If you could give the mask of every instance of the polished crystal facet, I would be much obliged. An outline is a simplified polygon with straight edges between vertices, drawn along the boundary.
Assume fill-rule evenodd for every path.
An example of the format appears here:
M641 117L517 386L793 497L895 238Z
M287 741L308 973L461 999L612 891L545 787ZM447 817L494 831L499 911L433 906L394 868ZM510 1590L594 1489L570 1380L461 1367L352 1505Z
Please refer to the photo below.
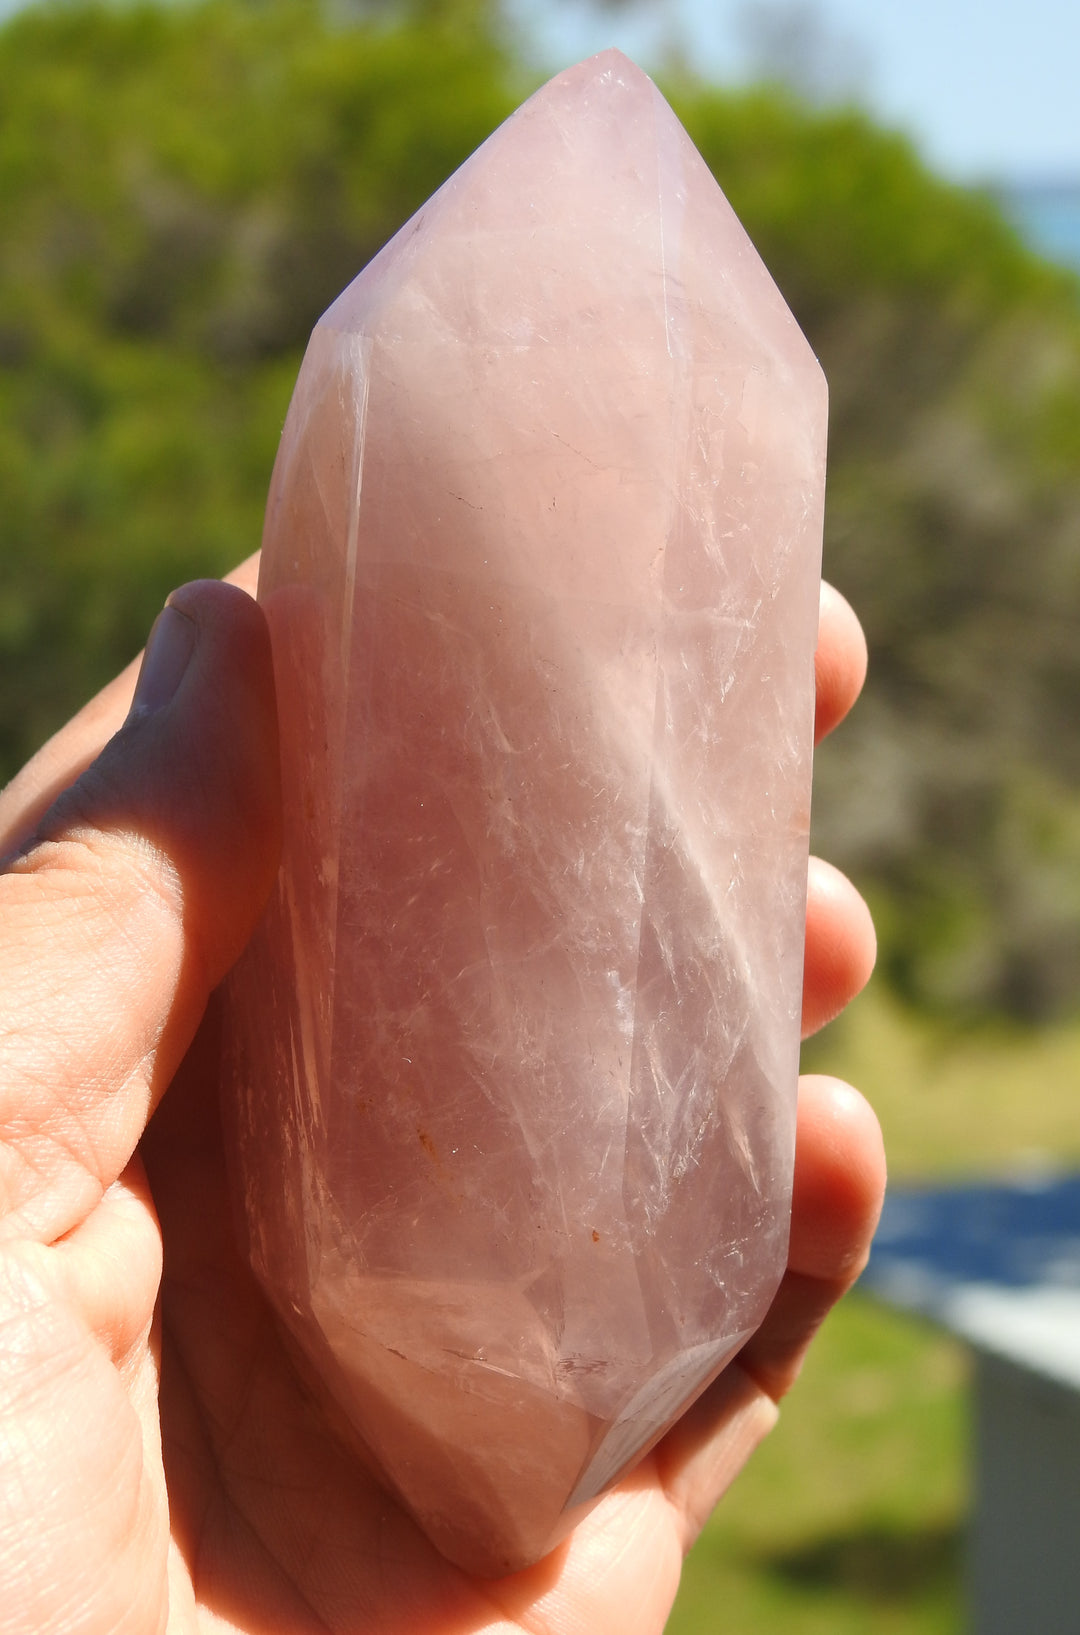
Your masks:
M803 337L709 172L653 84L616 52L561 74L495 133L336 301L314 331L285 427L268 506L260 593L272 630L283 743L286 846L278 890L232 985L233 1141L254 1269L374 1468L448 1556L490 1574L539 1558L715 1375L764 1316L785 1261L793 1141L826 411L824 381Z

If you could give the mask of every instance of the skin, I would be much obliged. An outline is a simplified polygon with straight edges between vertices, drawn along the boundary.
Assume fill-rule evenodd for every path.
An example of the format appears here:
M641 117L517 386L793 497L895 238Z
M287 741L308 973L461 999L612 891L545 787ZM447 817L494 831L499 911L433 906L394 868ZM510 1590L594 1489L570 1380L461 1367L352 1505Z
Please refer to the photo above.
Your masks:
M126 724L135 666L74 718L0 797L0 971L0 1478L0 1633L128 1635L152 1631L375 1632L385 1635L553 1635L660 1632L674 1596L684 1551L775 1417L819 1322L863 1266L882 1195L885 1168L875 1116L855 1090L826 1077L801 1081L790 1267L761 1331L676 1427L547 1561L499 1582L472 1581L443 1561L350 1456L296 1373L265 1303L234 1245L217 1116L217 1032L213 990L247 941L275 873L278 844L277 754L272 672L262 615L242 589L204 581L175 592ZM804 1010L807 1032L836 1014L867 980L874 958L873 928L861 899L833 868L811 863ZM855 701L866 667L864 638L846 602L824 590L818 663L818 729L830 731Z

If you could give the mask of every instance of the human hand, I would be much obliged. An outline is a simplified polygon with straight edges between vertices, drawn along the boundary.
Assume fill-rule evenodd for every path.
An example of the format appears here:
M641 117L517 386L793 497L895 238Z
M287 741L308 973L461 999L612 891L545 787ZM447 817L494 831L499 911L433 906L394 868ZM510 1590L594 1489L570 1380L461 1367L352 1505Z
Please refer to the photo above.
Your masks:
M548 1560L498 1583L474 1583L444 1561L347 1453L300 1383L261 1293L235 1247L218 1120L215 986L249 936L277 866L277 770L272 677L262 616L241 592L202 583L177 592L147 664L135 716L93 761L124 716L134 677L129 671L58 735L0 798L0 853L20 844L0 883L0 1429L0 1632L4 1635L133 1635L167 1629L463 1635L583 1629L645 1635L663 1628L685 1547L771 1422L819 1321L862 1266L884 1175L876 1121L856 1093L826 1078L802 1081L790 1265L766 1323L731 1366L649 1456ZM874 939L865 908L840 875L818 863L811 867L804 1014L809 1032L841 1008L869 975ZM866 658L858 625L841 599L823 592L818 722L827 731L855 700Z

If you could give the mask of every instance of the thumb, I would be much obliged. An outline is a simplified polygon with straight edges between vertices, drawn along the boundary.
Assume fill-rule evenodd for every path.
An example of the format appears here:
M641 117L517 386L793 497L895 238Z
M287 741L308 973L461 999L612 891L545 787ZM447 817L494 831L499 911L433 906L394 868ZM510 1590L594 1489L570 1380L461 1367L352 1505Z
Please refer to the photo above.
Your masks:
M269 642L261 609L236 588L206 580L174 592L151 633L129 718L95 761L46 813L33 836L0 877L0 1135L0 1230L53 1240L80 1222L128 1162L154 1104L169 1082L202 1016L208 996L245 945L272 884L280 841L276 716Z

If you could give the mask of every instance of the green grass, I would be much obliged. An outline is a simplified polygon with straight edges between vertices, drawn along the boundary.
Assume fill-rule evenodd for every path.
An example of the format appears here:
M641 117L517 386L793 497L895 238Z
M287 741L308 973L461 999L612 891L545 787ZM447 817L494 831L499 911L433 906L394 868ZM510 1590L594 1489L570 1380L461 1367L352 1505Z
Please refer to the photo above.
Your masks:
M809 1070L833 1072L862 1088L873 1103L883 1126L891 1178L904 1181L1080 1164L1080 1022L1036 1031L1002 1021L965 1032L910 1015L875 987L814 1042L803 1058Z
M672 1635L754 1635L783 1630L786 1635L945 1634L960 1629L960 1530L964 1501L964 1358L958 1345L853 1296L827 1323L775 1430L716 1513L691 1556L669 1630Z
M967 1504L966 1357L961 1347L932 1329L889 1311L855 1293L828 1320L773 1433L715 1514L689 1560L668 1635L927 1635L959 1635L963 1628L963 1529ZM962 1035L908 1014L874 990L807 1051L806 1067L847 1077L870 1096L882 1121L893 1179L910 1180L1005 1172L1080 1162L1080 1024L1033 1033L997 1024Z

